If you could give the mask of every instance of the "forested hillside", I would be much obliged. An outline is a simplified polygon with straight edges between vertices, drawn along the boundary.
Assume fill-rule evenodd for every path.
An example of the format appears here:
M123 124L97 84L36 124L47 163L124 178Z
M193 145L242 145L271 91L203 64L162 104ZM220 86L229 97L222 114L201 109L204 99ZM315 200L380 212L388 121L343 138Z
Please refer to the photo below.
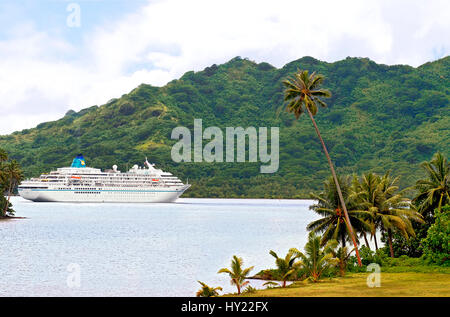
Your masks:
M68 166L77 153L83 153L90 167L109 168L116 163L122 171L137 163L142 164L146 156L152 162L193 184L183 197L256 197L279 198L307 197L310 191L319 189L330 172L310 120L306 115L296 121L293 115L278 110L283 104L283 86L280 82L299 68L319 72L327 77L322 87L330 89L333 95L327 102L328 108L320 109L316 119L340 175L373 171L381 173L390 169L394 175L401 175L401 186L412 185L422 174L418 163L430 159L438 149L450 157L450 56L416 68L401 65L393 66L380 65L366 58L350 58L332 63L323 62L310 57L301 58L278 69L267 63L257 63L237 57L222 65L213 65L199 72L190 72L160 88L143 84L129 93L102 106L93 106L78 112L70 111L60 120L40 124L35 128L0 137L0 147L8 151L11 157L19 161L27 176L35 176L61 166ZM176 163L171 160L171 147L176 141L170 139L172 128L179 126L193 127L194 118L203 119L203 127L218 126L225 132L225 127L280 127L280 168L276 174L259 174L260 163Z

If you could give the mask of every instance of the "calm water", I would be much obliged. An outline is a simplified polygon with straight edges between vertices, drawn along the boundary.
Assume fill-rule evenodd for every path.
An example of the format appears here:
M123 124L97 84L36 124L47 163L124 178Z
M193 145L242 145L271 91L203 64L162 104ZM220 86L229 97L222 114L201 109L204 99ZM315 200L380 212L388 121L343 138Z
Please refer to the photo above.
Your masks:
M274 266L274 259L268 253L271 248L283 257L290 247L303 248L307 238L306 225L318 217L308 209L311 200L182 199L172 204L89 204L33 203L14 196L12 200L17 216L23 216L28 218L0 222L0 263L3 272L0 276L0 296L194 296L199 287L197 279L211 286L222 286L225 292L234 292L235 288L230 285L228 276L216 273L220 268L229 266L233 254L243 257L245 267L255 265L253 273ZM67 287L68 265L72 264L80 265L80 288ZM261 281L251 281L251 286L260 287Z

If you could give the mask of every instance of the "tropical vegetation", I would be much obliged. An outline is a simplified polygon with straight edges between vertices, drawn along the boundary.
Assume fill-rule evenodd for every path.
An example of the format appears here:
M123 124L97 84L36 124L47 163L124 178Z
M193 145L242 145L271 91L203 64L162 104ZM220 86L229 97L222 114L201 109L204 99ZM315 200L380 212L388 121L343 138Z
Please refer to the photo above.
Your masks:
M446 266L450 266L450 205L445 205L447 206L437 208L435 211L435 221L429 228L427 232L427 236L422 240L423 249L423 253L424 257L432 262L437 264Z
M200 281L197 282L201 285L201 289L196 293L196 297L214 297L219 296L219 293L218 292L224 290L220 287L211 287L204 283Z
M338 260L339 272L340 276L344 276L346 272L348 264L349 259L351 255L354 250L353 249L349 251L348 247L343 246L345 247L340 247L337 249L331 250L331 253L334 258Z
M416 184L420 184L412 199L407 198L405 190L400 190L397 184L400 179L387 172L381 175L369 172L359 176L348 176L338 177L346 204L356 231L365 241L365 246L358 239L362 268L359 264L358 259L346 245L349 240L349 233L341 223L345 220L340 210L340 202L334 180L329 177L324 183L324 189L319 193L310 193L317 202L309 208L323 217L310 223L306 228L311 231L303 252L295 248L291 248L284 258L280 257L273 251L268 252L275 258L276 269L264 269L253 277L269 280L263 285L274 292L267 293L253 289L251 293L255 296L265 296L270 293L274 296L309 296L308 292L295 295L289 290L282 294L276 288L289 289L295 288L306 280L316 283L324 278L344 278L349 275L357 277L369 267L374 262L382 267L384 280L388 274L398 274L406 277L416 285L423 285L423 273L439 277L444 281L449 279L450 271L450 206L444 198L446 192L438 191L444 187L441 182L431 182L437 178L430 173L427 178L418 180ZM427 234L419 241L420 255L415 257L404 255L397 256L399 245L394 249L395 238L399 235L406 241L417 239L415 228L418 224ZM421 163L422 167L434 166L443 181L448 179L447 159L438 152L430 162ZM429 282L433 289L429 296L439 294L443 283ZM422 291L419 286L415 291L407 294L394 289L392 294L410 296ZM377 243L377 233L381 233L382 241L387 244L380 248ZM375 250L371 249L367 235L375 242ZM286 286L286 281L295 281L290 286ZM377 292L364 292L368 297ZM430 198L429 203L424 204L425 198ZM327 296L328 292L324 290L321 296ZM437 189L432 191L431 184L435 185ZM281 286L274 281L282 281ZM345 284L346 280L338 280ZM423 196L423 192L430 193Z
M308 237L308 241L304 247L305 253L302 252L295 248L289 249L300 259L298 265L304 270L305 276L313 282L318 282L324 273L331 268L336 266L339 260L334 256L333 251L337 246L337 240L330 240L324 247L320 247L320 237L312 233Z
M309 208L321 216L321 218L310 223L306 228L313 232L322 233L321 245L325 245L329 240L338 240L344 248L346 246L346 242L350 241L348 227L344 225L346 220L341 205L336 186L334 180L330 177L324 184L324 188L322 192L318 193L310 193L310 197L316 201ZM338 177L338 181L342 190L343 198L347 206L349 218L356 232L360 232L364 233L371 230L372 227L368 221L368 211L358 210L357 205L350 197L352 193L351 181L351 177Z
M394 234L393 237L392 247L396 256L406 255L412 257L419 257L423 255L423 245L422 241L427 237L428 229L432 226L436 219L435 214L436 210L440 211L443 205L450 204L449 196L450 180L450 164L447 157L442 152L437 152L430 161L421 162L420 166L424 172L424 176L418 179L412 187L413 193L413 197L412 201L413 205L422 216L424 221L423 223L413 223L413 228L416 236L407 239L399 234Z
M248 285L249 281L246 281L250 272L254 267L253 266L243 269L243 259L238 257L234 255L231 262L231 269L225 268L220 269L217 273L225 273L229 275L231 282L231 284L236 286L237 288L238 294L241 294L241 291L244 286Z
M399 193L397 183L399 178L391 178L389 171L382 176L372 174L364 175L360 186L355 181L355 199L362 209L369 213L369 220L372 225L372 236L376 242L376 230L386 234L389 245L391 257L394 257L392 242L392 237L394 232L400 233L406 240L411 236L416 236L411 222L423 222L422 217L411 204L409 199L404 196L402 192Z
M286 287L286 281L297 273L299 268L300 262L295 262L298 256L296 255L294 250L289 250L289 251L284 258L280 258L273 250L270 250L269 254L273 256L275 258L275 262L277 267L277 271L281 274L281 278L283 282L281 287Z
M8 153L4 150L0 148L0 218L10 217L15 214L11 204L10 199L16 189L17 185L20 183L23 178L23 174L19 164L16 160L9 160Z

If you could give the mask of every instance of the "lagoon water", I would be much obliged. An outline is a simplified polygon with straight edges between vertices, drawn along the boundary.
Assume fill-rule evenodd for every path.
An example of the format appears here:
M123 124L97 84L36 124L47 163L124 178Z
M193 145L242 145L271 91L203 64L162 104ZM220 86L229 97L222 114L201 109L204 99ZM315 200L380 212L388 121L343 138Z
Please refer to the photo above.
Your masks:
M202 281L211 286L222 286L225 292L236 292L235 287L231 286L227 275L216 273L221 268L230 266L231 257L235 254L243 258L245 267L254 265L253 275L263 269L274 267L274 258L268 254L271 249L283 257L291 246L302 250L307 238L306 224L319 217L308 208L312 201L304 200L224 199L181 199L171 204L101 204L35 203L13 196L12 201L17 216L28 217L23 219L0 221L0 264L3 272L0 276L0 297L7 296L193 296L200 287L196 280ZM260 289L262 281L251 280L250 284Z

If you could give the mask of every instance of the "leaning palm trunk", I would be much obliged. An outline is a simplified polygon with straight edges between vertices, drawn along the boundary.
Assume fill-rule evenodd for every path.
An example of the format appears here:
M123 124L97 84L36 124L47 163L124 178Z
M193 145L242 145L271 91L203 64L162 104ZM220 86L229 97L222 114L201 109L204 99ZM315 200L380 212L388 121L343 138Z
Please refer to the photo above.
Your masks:
M363 266L361 261L355 236L353 229L351 225L347 210L336 174L330 157L325 144L322 138L319 130L311 112L308 106L305 106L306 109L311 119L317 134L319 138L326 156L331 170L334 181L335 182L340 201L344 212L345 220L346 225L354 245L355 251L359 266Z

